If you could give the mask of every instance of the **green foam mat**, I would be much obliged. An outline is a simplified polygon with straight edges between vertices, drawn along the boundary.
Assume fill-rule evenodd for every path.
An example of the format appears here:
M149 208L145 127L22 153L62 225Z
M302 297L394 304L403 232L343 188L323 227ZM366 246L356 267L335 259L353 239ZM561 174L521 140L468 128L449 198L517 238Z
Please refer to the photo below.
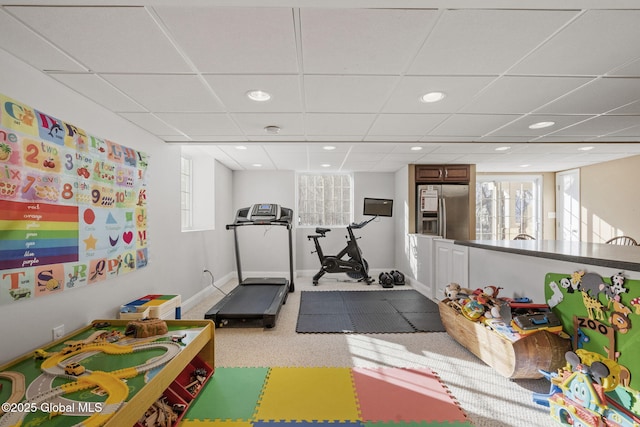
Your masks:
M218 367L211 378L205 385L194 402L190 406L184 418L195 420L251 420L254 414L267 376L270 368L230 368Z

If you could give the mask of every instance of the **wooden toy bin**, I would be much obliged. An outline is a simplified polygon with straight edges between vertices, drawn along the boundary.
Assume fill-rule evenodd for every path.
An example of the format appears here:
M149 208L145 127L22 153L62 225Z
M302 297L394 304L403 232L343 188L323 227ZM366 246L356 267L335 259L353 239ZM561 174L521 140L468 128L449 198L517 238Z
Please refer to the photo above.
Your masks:
M543 378L538 369L553 372L566 364L564 356L566 352L571 349L570 340L564 339L557 335L543 330L527 335L513 343L494 332L481 323L468 320L454 308L448 305L449 300L439 301L439 310L442 322L448 334L459 343L504 377L512 379L534 379Z

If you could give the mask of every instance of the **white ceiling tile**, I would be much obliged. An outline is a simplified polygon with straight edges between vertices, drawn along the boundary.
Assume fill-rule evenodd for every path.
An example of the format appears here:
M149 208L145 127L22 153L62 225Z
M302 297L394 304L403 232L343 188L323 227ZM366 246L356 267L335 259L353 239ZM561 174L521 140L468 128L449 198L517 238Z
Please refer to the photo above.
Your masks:
M532 137L522 136L507 136L503 137L501 136L497 136L496 133L493 133L482 137L477 140L483 142L492 142L501 143L501 145L507 145L510 143L520 143L529 141Z
M413 113L417 112L430 113L455 113L475 97L479 92L497 78L490 76L481 77L477 76L405 76L398 84L382 110L386 113ZM420 102L420 97L424 94L437 91L445 93L446 97L442 101L431 103Z
M511 76L504 76L495 81L459 111L466 113L505 114L521 113L525 114L533 111L567 93L589 82L590 78L561 77Z
M207 87L197 76L191 75L137 75L110 74L102 76L119 89L128 94L151 112L175 112L179 111L194 112L220 112L224 111L223 107L217 99L209 92Z
M346 161L342 166L341 170L346 171L357 171L361 172L363 171L382 172L386 170L380 168L380 163L376 161L363 161L355 160L353 161ZM397 170L396 165L395 167L395 163L392 170Z
M376 120L370 130L371 134L384 136L405 135L423 135L427 134L439 124L448 118L450 115L442 114L380 114Z
M608 73L610 75L615 76L636 77L640 77L640 58L616 69Z
M476 136L458 136L454 137L450 136L431 136L427 135L419 139L423 142L452 142L450 143L456 142L475 141L480 138Z
M378 135L370 134L365 137L362 141L375 142L385 142L394 141L400 143L407 142L405 143L416 142L422 139L421 135Z
M268 112L275 113L298 112L301 108L301 101L300 78L295 75L205 75L204 78L227 109L231 112ZM271 99L264 102L251 101L247 96L247 92L252 90L261 90L271 94Z
M636 132L640 127L638 118L633 116L598 116L578 123L560 130L551 134L550 136L582 136L597 137L629 128L637 127Z
M307 113L305 116L305 128L307 134L316 136L323 135L339 135L360 136L367 133L373 122L376 116L373 114L338 114L316 113Z
M2 43L2 48L31 65L41 70L85 71L87 70L34 32L23 25L15 19L7 14L4 10L0 10L0 39L5 40L11 40L11 43Z
M304 68L305 73L318 74L400 74L415 55L434 22L437 12L433 10L403 9L357 9L343 8L337 9L303 8L300 13L301 19Z
M596 116L582 115L537 115L526 115L519 118L501 128L496 130L486 137L489 138L502 136L507 137L511 136L518 137L523 137L527 140L536 137L545 135L575 124L576 123L587 120ZM540 122L555 122L554 126L540 129L530 129L529 126Z
M640 79L620 78L600 78L585 85L573 92L537 110L536 113L555 114L601 114L620 107L632 102L637 101L640 96Z
M306 137L299 135L284 135L280 134L276 135L267 135L257 134L255 135L247 135L247 139L250 141L259 142L299 142Z
M475 163L478 169L510 172L554 171L640 153L640 53L633 41L640 39L640 6L585 5L579 10L540 10L523 9L522 4L490 9L486 4L447 9L405 8L375 8L361 4L351 7L324 5L285 7L241 5L221 8L218 1L174 4L106 7L72 6L0 6L0 57L7 67L0 67L0 91L11 96L22 89L3 88L4 76L16 71L19 58L37 68L45 69L62 85L111 110L163 140L198 147L216 147L214 157L232 169L258 170L251 164L262 163L262 169L333 171L340 170L395 171L411 163ZM260 104L247 100L247 90L262 89L272 93L271 101ZM419 103L419 95L438 89L448 94L443 101L432 104ZM527 127L535 121L556 121L553 127L535 131ZM282 127L279 134L264 133L268 124ZM236 144L249 146L247 154L235 151ZM597 147L588 153L577 151L586 144ZM498 145L512 146L507 152L494 152ZM338 147L331 153L322 149L324 144ZM413 145L424 146L423 151L410 151ZM532 165L526 170L519 167L524 161ZM333 164L326 170L318 162Z
M640 142L640 126L634 126L615 132L614 132L604 136L604 138L613 137L632 137L636 138L636 141ZM640 123L639 122L636 117L636 123Z
M218 135L241 135L241 133L236 125L226 114L208 113L157 113L156 115L162 120L186 134L193 136Z
M326 113L341 112L374 113L379 112L397 81L397 77L383 76L351 76L307 75L304 80L304 93L307 112L322 112Z
M438 164L449 163L453 163L462 156L458 153L438 153L437 151L432 153L428 153L422 156L413 163Z
M451 116L430 132L430 136L465 136L484 135L489 133L502 126L503 126L517 118L519 116L501 115L481 115L460 114Z
M186 63L148 13L143 7L6 7L10 12L26 23L91 70L97 72L129 72L148 73L160 71L166 72L185 72L190 71Z
M124 112L139 112L146 111L145 108L138 104L98 76L93 74L47 73L52 77L66 85L79 93L113 111Z
M550 40L514 67L510 72L519 74L592 75L598 75L606 73L638 57L637 45L631 40L640 40L640 10L589 10L557 34Z
M241 74L249 72L259 74L270 73L294 73L298 71L293 12L291 8L263 7L256 8L236 7L176 7L172 5L167 7L158 7L154 9L168 28L172 36L199 70L204 73L237 73Z
M373 154L378 153L382 153L384 154L394 152L396 147L406 145L401 143L361 143L359 144L354 144L351 149L351 153L369 153Z
M409 69L409 74L501 74L534 48L576 14L572 11L492 10L447 10L440 19L431 35L416 58L415 62Z
M302 155L298 153L294 153L292 154L280 155L276 157L272 157L273 162L277 169L282 170L306 170L307 166L307 160L306 155Z
M172 137L184 136L185 134L180 132L179 130L169 125L151 113L146 113L126 112L124 113L119 113L119 115L155 135L171 136L172 140L176 140Z
M295 153L302 153L306 155L308 148L307 143L285 143L283 144L274 143L263 146L266 152L270 154L275 155Z
M302 114L298 114L284 113L280 114L276 113L265 113L261 114L255 113L243 113L239 114L232 114L232 116L246 135L263 135L275 137L281 136L304 135L304 130L303 118ZM280 127L280 132L276 135L269 135L265 130L265 126L276 126Z

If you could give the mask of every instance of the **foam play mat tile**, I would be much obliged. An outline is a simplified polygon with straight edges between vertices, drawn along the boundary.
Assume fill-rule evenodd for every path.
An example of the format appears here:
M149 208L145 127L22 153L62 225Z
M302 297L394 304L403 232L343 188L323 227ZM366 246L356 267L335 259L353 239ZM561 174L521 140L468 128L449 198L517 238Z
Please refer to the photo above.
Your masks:
M259 420L306 421L359 421L358 407L354 391L350 368L271 368L255 418Z
M216 368L215 373L200 392L194 403L190 407L185 415L184 420L252 420L257 405L267 376L270 368Z
M350 421L340 422L321 422L315 421L311 422L305 421L294 421L290 422L286 421L272 421L268 422L257 422L253 424L253 427L364 427L363 423Z
M246 421L208 420L187 420L183 419L180 423L180 427L253 427L253 423Z
M360 406L362 421L401 422L435 422L452 421L467 422L466 416L437 375L427 368L353 368L353 378L357 396Z

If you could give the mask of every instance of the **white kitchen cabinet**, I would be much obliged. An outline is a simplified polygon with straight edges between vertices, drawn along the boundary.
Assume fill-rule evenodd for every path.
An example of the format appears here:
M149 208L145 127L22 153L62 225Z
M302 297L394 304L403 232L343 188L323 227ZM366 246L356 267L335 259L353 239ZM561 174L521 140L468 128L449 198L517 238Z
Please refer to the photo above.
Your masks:
M436 299L441 300L444 298L443 290L447 284L454 282L463 287L468 287L469 277L468 247L454 244L453 240L439 239L435 239L433 244L434 248L434 281L433 285Z
M423 294L430 298L435 298L437 290L434 283L433 241L439 237L417 234L409 234L410 250L410 269L414 273L414 277L418 283L413 285Z

